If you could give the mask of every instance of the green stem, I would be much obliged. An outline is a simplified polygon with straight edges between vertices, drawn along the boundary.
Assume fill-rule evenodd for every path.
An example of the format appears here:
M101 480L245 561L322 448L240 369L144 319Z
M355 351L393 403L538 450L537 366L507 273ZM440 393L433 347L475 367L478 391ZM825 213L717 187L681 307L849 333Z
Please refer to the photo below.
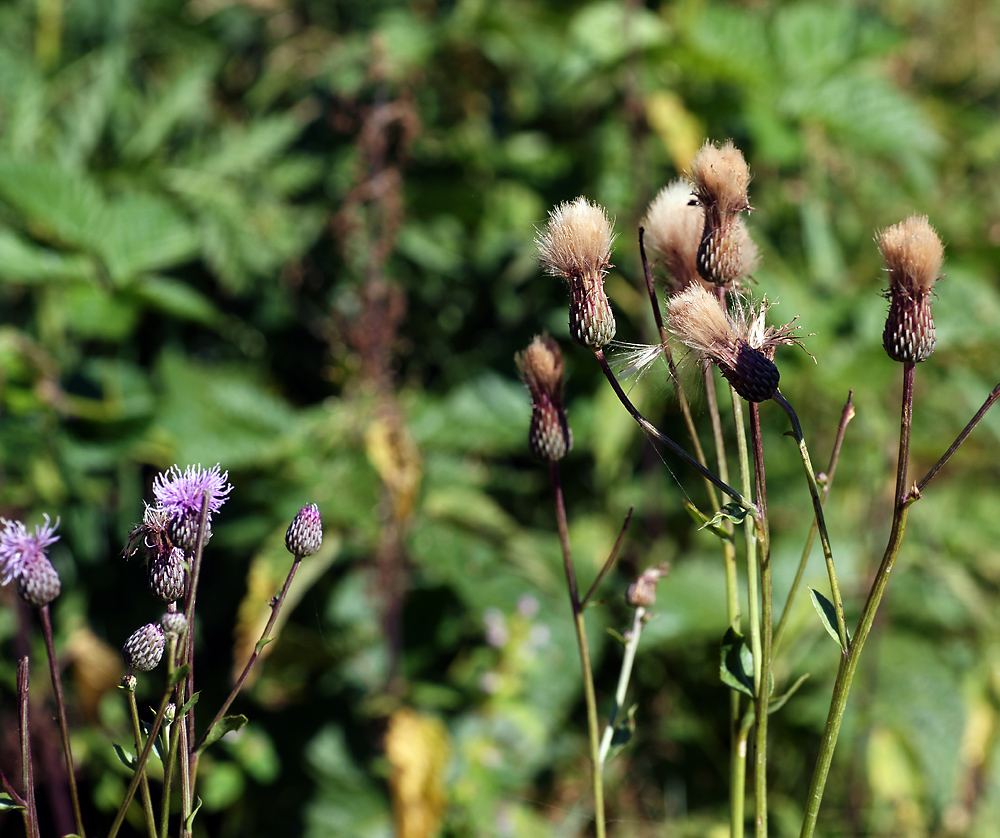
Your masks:
M686 395L680 382L657 297L654 283L644 247L644 228L639 227L639 246L646 286L660 339L662 349L676 397L698 462L707 469L707 459L699 439ZM705 477L705 483L712 508L717 510L720 506L713 482ZM720 473L720 478L725 482L727 478Z
M635 658L645 620L646 609L641 606L635 608L632 627L628 635L615 694L615 703L608 723L605 727L600 744L598 758L599 762L603 765L606 761L612 742L615 727L624 704Z
M606 838L603 785L603 767L600 758L600 737L593 675L583 615L572 558L564 500L557 461L550 461L550 474L555 502L557 523L562 554L583 676L591 759L596 830L597 838Z
M174 686L174 675L176 670L177 648L176 638L170 636L167 656L168 662L168 672L166 682L158 709L144 747L138 757L134 773L107 837L115 838L124 820L127 811L137 790L147 762L165 715L167 705Z
M646 419L631 402L623 391L602 350L593 350L605 375L622 404L643 430L655 439L666 445L669 449L722 491L731 497L752 514L756 514L752 503L744 496L729 486L672 440L661 432Z
M791 406L777 390L772 397L786 412L790 420L794 437L797 442L813 504L815 518L825 558L833 603L836 615L839 641L845 656L849 647L849 640L847 631L842 598L836 574L830 541L825 519L822 500L808 451L797 415Z
M141 773L140 790L149 838L157 838L157 833L148 782L147 773L144 766ZM134 681L126 689L135 742L136 756L140 753L143 747L142 737L134 689Z
M774 650L778 649L791 612L794 601L808 562L818 528L816 518L814 517L800 559L799 564L775 632L774 641ZM821 503L824 508L832 485L847 426L855 414L852 398L853 391L851 391L843 409L821 494Z
M56 660L49 607L47 603L38 609L41 621L56 705L71 800L77 834L82 838L86 838L83 822L76 781L68 727L62 683Z
M215 716L194 746L194 752L200 751L204 746L215 725L219 723L239 693L251 670L261 653L277 619L293 579L303 557L296 554L279 595L271 601L272 612L259 640L255 646L254 650L229 695Z
M172 783L179 743L179 736L184 727L183 720L175 718L174 722L169 723L168 738L168 751L166 763L164 767L164 781L162 790L160 838L166 838L169 830L169 821ZM180 696L181 691L177 690L176 697ZM175 711L180 706L175 703Z
M767 838L767 735L768 727L773 629L773 613L769 534L767 508L766 481L758 403L750 403L750 419L755 481L755 500L761 515L758 525L759 537L757 545L761 590L761 618L762 630L761 653L759 671L755 705L756 724L755 737L755 794L756 838Z
M799 838L811 838L814 832L823 795L848 698L863 647L868 636L903 540L908 507L906 486L912 413L914 368L913 363L904 363L899 444L893 518L888 542L848 652L841 659L829 712L807 799L807 806Z

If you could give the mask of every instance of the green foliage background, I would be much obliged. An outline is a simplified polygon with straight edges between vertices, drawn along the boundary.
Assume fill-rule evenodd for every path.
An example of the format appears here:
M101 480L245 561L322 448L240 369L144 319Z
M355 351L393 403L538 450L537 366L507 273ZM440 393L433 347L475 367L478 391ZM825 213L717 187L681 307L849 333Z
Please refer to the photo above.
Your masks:
M60 516L58 640L67 651L84 793L92 822L105 825L126 781L109 743L129 741L115 667L98 679L99 652L159 615L138 563L119 558L156 471L175 463L223 464L235 487L209 550L201 598L201 717L227 694L234 650L232 627L275 591L287 565L281 534L302 503L320 504L327 540L257 681L236 705L252 722L204 760L202 835L388 836L395 833L383 740L388 717L405 705L444 722L450 739L443 835L586 835L589 799L580 681L544 469L525 454L529 407L511 358L544 328L565 344L574 453L563 463L576 559L585 586L600 566L630 505L637 509L620 563L588 619L598 660L598 697L609 703L619 656L603 630L629 622L620 593L641 568L671 561L634 676L637 737L611 765L607 793L614 836L726 835L726 691L718 679L718 645L726 625L719 548L685 516L681 501L704 490L677 462L658 457L610 393L591 358L567 343L565 290L537 270L532 239L553 204L586 193L617 217L616 269L607 282L622 341L651 340L652 323L640 285L635 232L648 200L684 167L704 138L736 140L751 164L752 231L763 252L757 290L777 302L776 320L799 316L810 350L779 355L783 392L798 409L816 462L824 462L849 389L857 408L828 510L850 623L855 620L889 528L900 370L882 352L883 282L872 233L916 211L928 214L948 247L935 310L939 348L919 369L913 450L917 475L936 460L996 383L1000 222L1000 12L974 0L872 3L680 2L209 0L15 0L0 7L0 504L5 517ZM850 705L820 825L824 835L986 835L1000 826L997 454L1000 417L990 416L912 513L907 541ZM776 675L779 690L807 671L812 678L772 721L773 834L796 835L838 652L804 598ZM782 415L764 406L778 602L782 600L809 523L809 501ZM37 694L46 690L41 651L8 589L0 615L3 770L14 777L14 658L31 646ZM657 371L633 384L633 399L676 439L684 435L666 383ZM8 816L0 832L19 835L20 823Z

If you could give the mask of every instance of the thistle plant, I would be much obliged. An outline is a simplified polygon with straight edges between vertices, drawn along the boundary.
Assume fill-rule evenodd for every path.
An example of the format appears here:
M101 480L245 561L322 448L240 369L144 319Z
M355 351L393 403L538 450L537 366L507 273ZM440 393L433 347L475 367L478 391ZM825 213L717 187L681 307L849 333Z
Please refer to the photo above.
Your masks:
M743 288L760 257L742 215L750 209L750 172L742 153L731 143L706 143L691 162L687 177L662 189L647 211L637 235L644 277L660 339L654 346L614 343L615 321L602 285L615 235L605 210L583 197L555 207L537 240L539 259L546 272L565 278L570 288L570 334L575 342L592 351L619 400L652 441L663 445L705 480L708 509L689 503L690 511L720 540L725 567L728 625L720 650L720 678L730 689L730 834L745 834L744 802L748 768L753 780L753 832L759 838L768 836L768 718L794 696L805 675L775 694L774 663L816 534L820 537L830 590L809 592L824 628L838 642L839 666L802 820L801 838L813 835L843 715L857 666L902 543L908 510L1000 396L1000 384L923 480L908 482L909 439L913 420L914 370L934 351L933 288L941 273L944 248L925 216L915 215L878 233L877 240L888 277L889 309L882 340L889 358L904 366L893 521L884 554L853 633L849 629L824 510L847 427L855 412L851 396L845 403L829 463L822 476L815 471L799 417L780 389L778 349L804 346L795 317L785 324L769 324L770 305L764 296L755 302ZM596 835L605 835L603 771L620 718L638 639L662 569L649 569L629 586L628 603L634 610L634 623L627 636L621 675L599 745L594 747L600 704L584 636L582 608L612 565L610 559L585 597L578 594L557 463L572 447L562 396L562 361L553 338L543 337L517 359L534 404L528 447L550 465L557 522L580 651L594 782ZM773 401L788 419L803 467L812 508L811 528L781 615L775 612L772 584L771 536L761 412ZM644 370L663 359L687 426L692 453L660 431L633 406L604 353L623 351L628 368ZM714 469L704 453L676 365L675 358L692 359L702 371L715 451ZM714 369L730 394L733 434L726 436ZM746 559L745 589L736 571L736 525L743 524ZM740 479L731 484L728 466L727 438L735 439ZM652 274L657 267L666 272L668 290L663 310ZM541 369L558 371L551 381L538 372L536 356L551 359ZM749 628L749 642L743 638L744 619ZM723 503L718 491L736 502Z
M166 604L166 613L135 630L122 644L122 657L126 672L120 683L128 704L135 752L131 753L115 744L115 750L132 775L107 837L116 837L137 793L149 838L166 838L169 834L190 838L200 802L197 793L198 762L203 750L228 732L237 730L248 721L243 715L225 716L268 641L301 560L318 552L322 545L322 518L315 503L303 507L290 523L284 539L293 560L281 591L271 602L271 616L243 671L213 719L201 731L196 724L197 692L194 668L196 606L201 564L210 533L213 515L218 514L234 489L218 464L208 470L197 464L181 470L177 465L158 475L152 484L154 503L146 506L142 521L127 534L125 556L144 553L152 595ZM86 835L76 784L63 692L56 661L49 605L61 591L60 579L46 552L59 539L48 515L32 534L22 522L2 519L0 538L0 583L16 582L19 596L39 613L49 659L77 835ZM22 703L19 726L23 772L20 791L5 777L0 777L11 807L21 809L28 837L40 838L31 762L30 734L27 722L28 658L19 667L18 695ZM135 694L139 678L152 677L162 663L166 670L159 701L153 719L142 721ZM154 803L147 766L153 752L162 763L162 788L159 803ZM170 818L179 795L179 818Z

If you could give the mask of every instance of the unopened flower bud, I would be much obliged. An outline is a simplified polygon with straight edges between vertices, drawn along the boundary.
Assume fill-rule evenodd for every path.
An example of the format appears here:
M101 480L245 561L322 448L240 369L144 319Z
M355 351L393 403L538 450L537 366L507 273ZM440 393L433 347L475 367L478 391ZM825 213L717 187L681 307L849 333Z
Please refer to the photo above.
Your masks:
M697 269L703 279L715 285L730 285L748 273L745 267L749 254L744 252L744 243L747 237L745 229L741 227L739 214L750 208L747 190L750 178L749 170L742 153L728 140L721 148L710 142L705 144L692 161L689 176L695 195L705 212L703 231L697 254Z
M167 724L171 724L174 722L176 715L176 703L171 702L166 705L164 713L164 720Z
M564 362L557 341L546 335L536 337L525 351L516 355L515 360L532 398L532 416L529 433L529 447L533 455L545 461L559 460L572 449L572 433L567 420L563 399Z
M889 278L889 289L885 295L891 303L883 334L883 345L891 359L899 362L914 363L926 360L933 351L936 339L931 307L933 285L940 276L943 257L943 244L926 217L915 215L881 232L877 239Z
M313 555L318 552L322 544L322 520L318 507L315 503L303 507L297 514L286 531L285 543L289 552L299 558Z
M635 608L648 608L655 604L657 584L660 578L666 576L669 571L669 565L664 564L657 568L650 568L645 571L635 580L629 586L626 593L626 600L629 606Z
M167 532L172 544L182 549L192 555L196 547L200 519L197 515L191 516L181 515L171 519L167 527ZM204 544L208 543L212 535L210 520L206 520Z
M61 583L59 575L49 560L45 556L40 556L25 567L24 571L18 579L18 594L25 603L34 607L40 607L48 604L58 597L61 590Z
M130 670L149 671L156 667L160 661L164 650L165 642L164 632L158 624L150 623L140 628L129 637L122 651L124 661Z
M135 676L128 672L122 679L120 683L120 687L128 692L134 693L137 685L137 680Z
M613 340L616 332L616 322L604 289L604 278L611 266L610 255L613 238L612 228L604 209L582 197L570 202L564 202L551 211L546 228L536 239L540 262L547 273L566 279L570 292L570 333L578 344L594 350L602 349Z
M148 569L150 589L154 596L168 603L177 601L184 595L187 573L185 558L183 551L179 548L175 547L156 556L150 560Z
M175 611L168 611L162 616L160 625L165 634L178 637L183 634L187 627L187 618L183 612Z

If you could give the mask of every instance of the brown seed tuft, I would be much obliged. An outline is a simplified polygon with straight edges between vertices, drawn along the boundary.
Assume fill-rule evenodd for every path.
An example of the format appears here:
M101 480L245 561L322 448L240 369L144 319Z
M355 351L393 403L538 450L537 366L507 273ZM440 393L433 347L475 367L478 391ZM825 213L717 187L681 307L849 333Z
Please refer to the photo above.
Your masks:
M717 207L723 215L731 215L749 209L748 188L750 177L749 169L742 152L729 140L721 147L707 141L691 162L688 175L700 204L706 207Z

